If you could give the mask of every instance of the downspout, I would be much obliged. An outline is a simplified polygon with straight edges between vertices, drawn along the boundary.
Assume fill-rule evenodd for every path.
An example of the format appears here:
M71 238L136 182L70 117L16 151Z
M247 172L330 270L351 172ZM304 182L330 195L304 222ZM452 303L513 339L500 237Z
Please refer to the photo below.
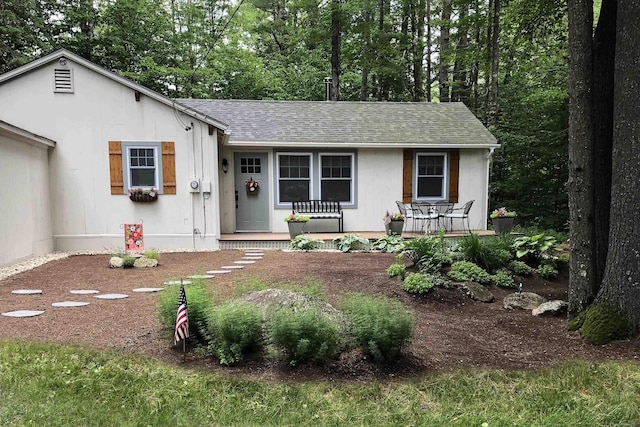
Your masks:
M488 212L489 208L489 200L490 194L489 196L490 175L492 162L491 160L496 147L490 147L486 157L487 161L486 172L486 186L485 193L487 196L487 205L485 208L484 226L485 230L488 229L488 220L486 212Z

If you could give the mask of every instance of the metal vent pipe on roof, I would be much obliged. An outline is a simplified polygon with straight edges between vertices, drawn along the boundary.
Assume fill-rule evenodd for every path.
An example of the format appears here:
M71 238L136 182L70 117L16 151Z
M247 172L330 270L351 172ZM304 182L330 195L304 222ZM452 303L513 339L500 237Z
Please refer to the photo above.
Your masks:
M325 101L331 101L332 99L331 93L332 89L332 78L330 77L326 77L324 78L325 88Z

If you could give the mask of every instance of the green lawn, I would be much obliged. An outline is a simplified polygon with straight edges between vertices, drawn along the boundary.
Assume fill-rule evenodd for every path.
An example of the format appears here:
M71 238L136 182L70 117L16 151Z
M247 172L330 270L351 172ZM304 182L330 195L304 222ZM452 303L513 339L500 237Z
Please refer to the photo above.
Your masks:
M522 372L467 370L444 374L425 375L410 381L354 383L314 382L293 384L229 378L168 365L144 358L67 346L47 345L13 341L0 341L0 425L73 426L198 426L221 425L262 426L298 426L302 425L361 426L387 425L410 426L640 426L640 362L572 363L544 371Z

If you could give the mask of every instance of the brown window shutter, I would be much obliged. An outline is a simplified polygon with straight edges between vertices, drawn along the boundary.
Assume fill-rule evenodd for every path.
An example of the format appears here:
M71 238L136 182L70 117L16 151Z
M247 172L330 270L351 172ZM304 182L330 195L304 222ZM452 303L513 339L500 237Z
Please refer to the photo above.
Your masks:
M403 152L403 186L402 203L411 203L413 196L412 186L413 180L413 149L405 149Z
M176 184L175 161L175 149L173 140L168 142L162 142L162 162L163 194L176 194Z
M110 175L110 182L111 194L124 194L123 174L122 146L121 141L109 141L109 153Z
M448 202L458 203L459 194L458 190L459 186L459 166L460 154L459 149L451 149L449 152L449 191Z

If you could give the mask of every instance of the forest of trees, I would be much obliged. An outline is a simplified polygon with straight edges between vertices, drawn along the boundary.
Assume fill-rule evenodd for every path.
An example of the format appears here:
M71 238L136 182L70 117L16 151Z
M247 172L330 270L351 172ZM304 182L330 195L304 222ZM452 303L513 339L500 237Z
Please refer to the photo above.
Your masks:
M462 101L494 132L502 146L494 155L491 189L492 208L504 206L519 213L519 223L561 230L568 229L567 177L568 112L567 101L567 29L566 4L553 0L326 0L3 0L0 4L0 73L62 47L170 97L300 100L321 100L325 98L324 77L333 78L331 98L344 101Z

